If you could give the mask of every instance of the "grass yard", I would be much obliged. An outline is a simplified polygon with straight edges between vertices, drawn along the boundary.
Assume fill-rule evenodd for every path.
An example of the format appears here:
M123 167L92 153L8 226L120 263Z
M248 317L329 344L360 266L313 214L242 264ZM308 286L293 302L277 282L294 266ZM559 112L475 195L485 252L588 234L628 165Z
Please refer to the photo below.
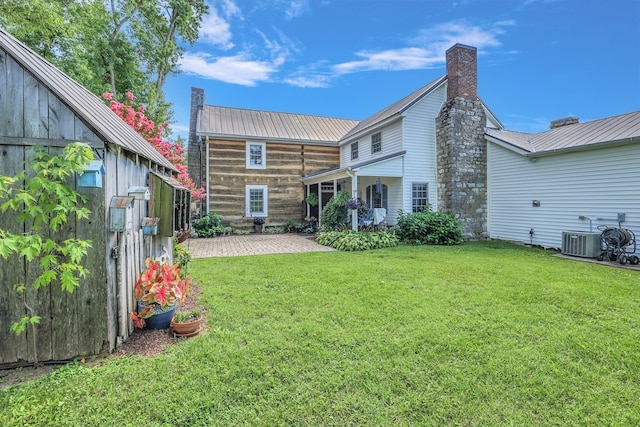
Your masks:
M193 260L189 272L204 285L202 302L209 316L209 332L174 347L155 358L132 357L106 360L92 367L77 364L59 370L50 376L0 392L0 426L104 426L299 425L440 426L445 425L500 426L640 425L640 277L636 271L559 259L544 251L487 241L454 247L404 247L357 253L338 252Z

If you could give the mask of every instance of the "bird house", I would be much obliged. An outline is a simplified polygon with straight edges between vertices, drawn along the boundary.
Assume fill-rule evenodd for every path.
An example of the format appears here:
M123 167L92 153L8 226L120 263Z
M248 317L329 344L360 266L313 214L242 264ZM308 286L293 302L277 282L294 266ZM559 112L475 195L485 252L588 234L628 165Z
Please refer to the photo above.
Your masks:
M133 219L132 211L134 198L129 196L114 196L111 200L109 208L109 228L111 232L123 232L132 227Z
M131 186L128 190L128 194L129 196L133 196L135 200L150 200L151 196L150 190L149 187L141 186Z
M102 160L94 160L87 165L82 173L78 173L77 180L77 187L94 188L103 188L103 176L105 172Z

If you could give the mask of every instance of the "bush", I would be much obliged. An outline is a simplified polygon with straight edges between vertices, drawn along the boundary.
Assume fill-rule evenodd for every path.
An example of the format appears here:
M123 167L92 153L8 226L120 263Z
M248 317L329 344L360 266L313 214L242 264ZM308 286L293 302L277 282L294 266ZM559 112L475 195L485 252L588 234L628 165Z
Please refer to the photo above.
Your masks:
M400 240L408 244L417 245L427 244L432 245L455 245L463 242L462 227L460 223L455 217L453 213L439 212L434 212L429 209L416 213L407 213L401 212L395 230Z
M298 233L303 230L302 229L302 224L292 219L288 219L283 223L282 227L284 230L284 232L291 233Z
M180 244L179 244L176 237L173 237L173 253L174 263L178 265L180 270L179 274L181 278L185 278L188 267L189 262L191 261L191 257L190 253L186 247Z
M342 251L360 251L372 249L378 249L388 247L396 247L399 243L399 239L395 234L383 231L377 232L358 232L351 230L345 230L341 231L337 231L321 232L316 241L321 245L329 246Z
M220 235L224 233L224 227L222 224L222 218L218 213L209 212L207 215L195 221L193 225L194 230L199 237L214 237Z
M345 203L352 197L348 191L342 190L337 193L327 204L323 209L321 215L322 231L330 231L339 230L348 226L349 220L348 212Z

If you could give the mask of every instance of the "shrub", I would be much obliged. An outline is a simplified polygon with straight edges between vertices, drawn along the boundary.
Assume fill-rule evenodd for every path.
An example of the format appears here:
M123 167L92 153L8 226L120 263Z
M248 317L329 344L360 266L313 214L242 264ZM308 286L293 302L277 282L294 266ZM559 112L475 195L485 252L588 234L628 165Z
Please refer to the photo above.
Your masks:
M180 271L180 277L185 279L188 266L189 262L191 261L191 257L190 253L186 247L178 243L177 239L175 236L173 239L173 256L175 264L179 265Z
M341 231L337 231L321 232L316 241L321 245L329 246L342 251L360 251L372 249L378 249L388 247L396 247L399 243L399 239L395 234L383 231L375 232L358 232L351 230L345 230Z
M274 234L278 234L283 233L286 231L284 227L278 226L270 226L272 227L267 227L265 230L266 233Z
M432 245L455 245L463 242L462 227L460 223L455 217L453 213L441 212L434 212L429 209L416 213L407 213L401 212L395 230L400 240L408 244L417 245L427 244Z
M207 215L195 221L193 225L194 230L199 237L214 237L224 233L224 228L222 222L222 218L218 213L208 212Z
M284 231L284 232L291 233L298 233L303 230L302 229L302 224L292 219L288 219L283 223L282 227Z
M321 215L322 230L325 231L339 230L347 226L349 222L349 216L345 204L351 197L350 192L343 190L337 193L327 204L323 209Z

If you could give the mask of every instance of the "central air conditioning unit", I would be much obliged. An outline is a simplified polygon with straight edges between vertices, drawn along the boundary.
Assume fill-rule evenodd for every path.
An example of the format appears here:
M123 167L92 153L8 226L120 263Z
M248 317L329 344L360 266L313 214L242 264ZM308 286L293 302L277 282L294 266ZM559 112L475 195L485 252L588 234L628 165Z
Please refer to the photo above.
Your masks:
M586 258L597 258L601 251L601 244L600 233L569 231L564 231L562 234L562 243L561 254Z

